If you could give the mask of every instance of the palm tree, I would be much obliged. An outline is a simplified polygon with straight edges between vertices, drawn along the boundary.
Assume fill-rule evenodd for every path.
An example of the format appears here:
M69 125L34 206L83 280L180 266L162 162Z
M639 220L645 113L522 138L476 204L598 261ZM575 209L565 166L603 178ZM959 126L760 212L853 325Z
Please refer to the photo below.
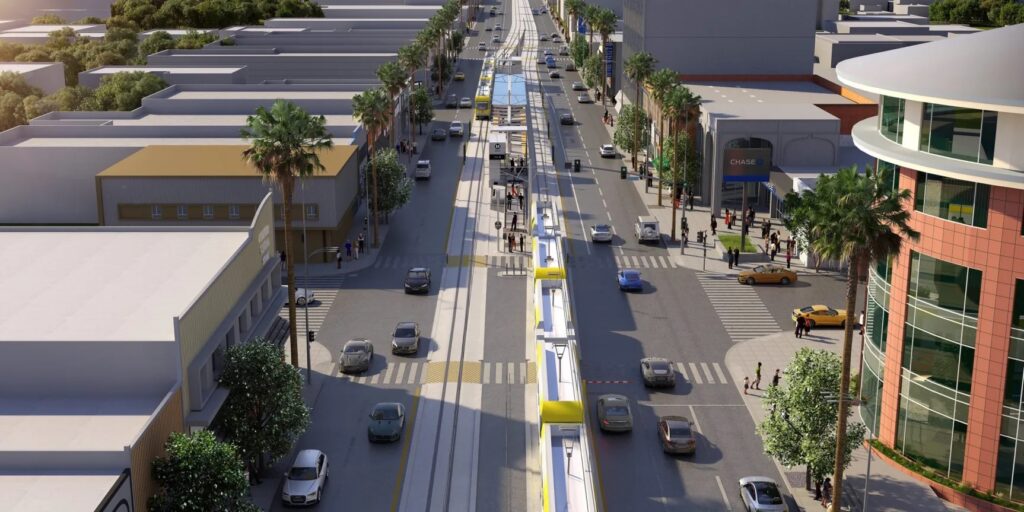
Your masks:
M595 29L594 24L598 15L599 8L593 5L585 4L581 13L587 26L588 38L589 36L588 49L593 50L593 38Z
M636 89L636 93L635 97L638 108L642 109L641 85L647 81L654 69L654 65L656 61L650 53L644 52L640 52L630 56L624 63L624 70L627 77L634 81ZM639 135L640 129L639 125L634 127L635 141L633 145L632 162L634 171L637 171L637 147L640 143L636 139ZM640 116L636 116L637 124L640 120Z
M647 80L647 84L650 88L652 97L659 107L659 138L658 158L657 167L659 171L658 206L663 206L663 188L661 184L661 171L666 164L664 153L664 140L667 136L664 132L665 110L665 100L668 93L678 82L677 74L672 70L667 68L663 68L651 74Z
M600 34L602 43L602 48L606 48L608 39L611 34L616 29L617 18L612 10L604 8L598 8L594 23L594 30ZM602 72L601 82L602 84L602 105L605 105L607 100L607 76ZM605 59L608 59L606 54Z
M390 101L385 90L378 87L353 96L353 114L366 130L371 166L372 185L374 193L372 209L372 247L379 247L378 226L378 201L377 178L372 156L374 153L377 140L388 124L391 116Z
M694 93L684 86L680 86L683 91L682 103L683 102L684 129L689 139L690 129L689 116L691 111L702 103L702 98ZM688 160L693 147L692 141L688 146L688 150L684 155L684 181L684 185L691 186L690 180L694 178L688 175L690 167ZM685 207L684 209L684 217L685 215Z
M286 263L290 333L291 365L298 367L298 354L294 265L295 259L291 241L292 199L296 177L302 178L324 170L317 152L333 147L333 143L323 115L312 116L295 104L279 99L267 110L261 106L257 108L256 113L247 118L247 127L242 130L242 137L251 141L250 146L243 151L243 157L261 173L266 181L276 184L281 192L284 224L284 251Z
M427 58L427 48L417 40L398 50L398 62L403 67L407 74L409 79L407 83L411 86L415 81L415 75L418 69L424 66ZM407 108L410 132L412 128L412 122L411 109Z
M673 141L673 147L675 147L674 140L679 131L678 122L679 117L685 107L686 99L685 87L675 83L665 94L663 102L662 110L669 119L669 136ZM669 173L671 178L670 185L672 204L672 217L670 237L673 242L676 240L676 219L677 207L676 196L678 168L678 156L679 151L672 151L672 158L670 164L671 169Z
M408 80L405 71L399 63L395 61L389 61L377 67L376 75L382 86L387 92L392 106L391 125L389 141L391 145L395 144L396 129L395 128L395 117L393 113L397 110L398 95L404 87Z
M911 198L910 190L891 191L884 176L876 174L860 175L855 167L841 169L836 175L823 175L818 181L814 191L804 192L800 206L806 215L796 215L805 219L801 228L807 233L810 247L821 257L846 263L848 268L846 306L847 310L844 325L843 349L836 440L837 438L832 503L840 503L845 462L845 446L849 400L845 399L849 392L852 341L857 292L861 269L876 261L882 261L900 252L904 239L916 240L921 235L909 226L910 212L904 208Z
M577 32L576 28L578 24L577 17L582 14L586 6L582 0L565 0L565 10L569 17L569 25L566 30L569 34L569 43L571 43L573 38L572 35Z

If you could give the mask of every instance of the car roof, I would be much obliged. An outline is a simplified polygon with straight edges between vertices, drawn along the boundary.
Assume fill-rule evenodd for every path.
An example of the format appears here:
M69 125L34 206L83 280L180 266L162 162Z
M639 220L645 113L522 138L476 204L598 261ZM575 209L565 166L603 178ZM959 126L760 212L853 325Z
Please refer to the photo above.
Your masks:
M593 227L597 229L609 229L610 231L610 225L606 224L597 224L593 226Z
M616 394L606 394L600 396L598 400L610 403L619 403L623 402L628 404L628 398L622 395Z
M672 424L685 423L690 426L690 422L687 417L671 415L669 416L663 416L659 419L667 424L672 425Z
M417 163L419 165L429 165L431 161L427 160L418 160Z
M636 269L628 268L621 270L621 272L625 275L632 275L634 274L639 275L640 271Z
M354 338L349 340L344 344L347 346L351 344L362 344L364 345L369 344L369 340L365 338Z
M409 327L417 327L418 324L415 322L398 322L396 326L396 328Z
M602 144L601 148L613 148L615 147L611 144Z
M373 408L374 411L378 410L401 409L402 405L396 402L382 402L374 405Z
M408 272L429 272L429 269L428 269L424 267L413 267L408 270Z
M662 362L666 363L670 362L667 358L659 357L655 357L651 356L653 357L648 357L641 359L641 362L646 362L650 363L655 362Z
M778 487L777 482L773 479L768 477L762 476L747 476L739 479L739 485L745 485L749 483L765 482L770 483Z
M304 450L301 450L296 456L292 467L312 467L316 465L317 458L323 453L319 450L313 449L308 449Z

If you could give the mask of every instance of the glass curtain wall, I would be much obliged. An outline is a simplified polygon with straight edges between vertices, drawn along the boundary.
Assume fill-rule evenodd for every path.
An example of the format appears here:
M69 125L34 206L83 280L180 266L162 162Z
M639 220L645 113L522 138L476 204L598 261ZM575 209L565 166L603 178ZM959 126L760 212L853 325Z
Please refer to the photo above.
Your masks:
M920 253L911 252L911 264L908 288L897 440L897 448L911 458L935 468L952 478L962 477L964 444L966 435L982 274L977 270L942 261Z
M867 312L865 320L865 332L868 342L864 346L860 396L862 403L860 410L863 421L873 433L878 431L884 371L884 366L889 314L889 304L892 262L892 257L869 268L867 296Z
M931 174L918 172L914 200L914 209L921 212L944 219L986 229L989 204L990 186Z
M997 116L995 112L925 103L924 107L921 130L920 149L930 153L977 163L992 164L995 143Z
M905 115L905 100L901 98L882 96L879 106L880 111L879 118L879 130L882 135L897 143L902 143L903 130Z
M1024 280L1016 280L1009 345L1009 353L1004 394L1004 403L1001 421L1001 431L996 470L996 491L1016 501L1024 501L1024 411L1024 402L1022 398L1024 394Z

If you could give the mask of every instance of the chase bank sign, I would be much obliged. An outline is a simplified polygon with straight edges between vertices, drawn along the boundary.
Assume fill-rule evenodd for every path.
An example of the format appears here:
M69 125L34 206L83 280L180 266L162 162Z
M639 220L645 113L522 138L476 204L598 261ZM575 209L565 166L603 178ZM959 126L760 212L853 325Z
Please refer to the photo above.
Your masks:
M729 148L724 150L723 167L723 181L728 182L757 182L768 181L771 169L771 148Z

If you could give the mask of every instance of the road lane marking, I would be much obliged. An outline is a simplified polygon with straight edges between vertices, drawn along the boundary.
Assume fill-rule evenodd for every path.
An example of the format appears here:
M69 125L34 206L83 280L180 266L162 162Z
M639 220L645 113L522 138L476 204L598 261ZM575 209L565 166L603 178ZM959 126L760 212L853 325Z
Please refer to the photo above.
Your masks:
M497 362L495 365L495 384L503 384L503 363Z
M609 221L612 221L611 213L606 211L606 215Z
M604 196L603 191L600 187L598 190L599 191L599 195Z
M688 408L690 412L690 416L692 420L693 425L695 426L697 431L703 434L703 430L700 425L696 417L695 410L691 404Z
M483 384L489 384L491 379L491 362L483 362Z
M695 363L689 363L689 365L692 375L693 373L694 381L698 384L703 384L699 371Z
M602 198L602 203L605 209L606 208L607 210L608 206L606 200Z
M527 362L519 362L519 373L520 381L516 381L521 384L527 380Z
M378 372L371 377L369 382L371 385L375 385L379 382L381 375L384 372Z
M725 505L726 510L731 510L727 494L723 485L720 477L716 474L715 478Z

